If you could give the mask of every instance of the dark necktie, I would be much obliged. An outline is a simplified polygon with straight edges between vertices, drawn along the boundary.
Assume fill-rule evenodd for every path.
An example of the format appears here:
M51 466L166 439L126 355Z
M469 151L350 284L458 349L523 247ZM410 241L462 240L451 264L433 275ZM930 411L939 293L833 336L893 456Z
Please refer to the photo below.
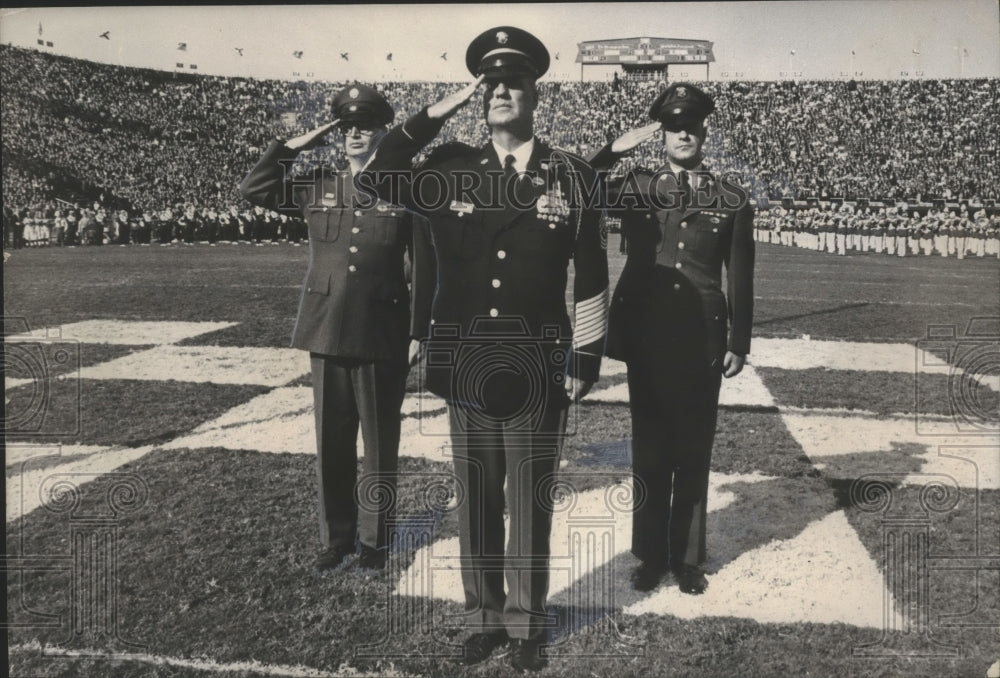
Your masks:
M511 154L507 154L504 163L504 181L502 189L502 203L505 205L511 205L516 193L516 170L514 166L515 157Z
M515 158L512 154L508 154L504 161L504 175L505 183L510 184L517 171L514 166Z
M504 204L511 205L519 209L525 209L531 205L532 199L530 192L526 190L528 183L525 175L518 173L514 166L515 157L511 154L507 154L504 163Z

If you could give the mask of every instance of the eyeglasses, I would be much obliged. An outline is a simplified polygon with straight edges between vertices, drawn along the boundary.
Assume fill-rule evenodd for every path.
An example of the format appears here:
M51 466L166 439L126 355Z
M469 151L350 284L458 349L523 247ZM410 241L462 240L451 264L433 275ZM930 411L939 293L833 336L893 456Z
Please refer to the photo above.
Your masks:
M337 129L343 134L349 136L353 135L355 132L363 136L371 136L375 134L376 128L372 127L362 126L355 124L349 124L346 123L338 125Z

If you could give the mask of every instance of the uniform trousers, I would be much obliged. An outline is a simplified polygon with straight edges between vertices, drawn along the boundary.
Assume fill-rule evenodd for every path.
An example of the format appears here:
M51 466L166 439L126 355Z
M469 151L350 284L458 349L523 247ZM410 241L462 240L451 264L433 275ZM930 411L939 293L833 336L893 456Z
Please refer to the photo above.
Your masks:
M448 405L455 471L465 497L458 507L466 626L474 632L492 632L505 629L511 638L540 639L548 628L556 623L546 615L549 574L550 538L553 505L552 486L558 467L561 442L565 427L566 407L550 403L532 422L526 417L504 421L488 419L480 412L452 403ZM504 514L505 498L509 516L509 530L505 541Z
M324 547L353 546L356 540L372 548L380 549L388 547L387 523L391 516L396 497L396 478L401 419L400 411L405 392L408 365L382 361L365 361L311 353L311 361L318 459L317 470L320 538ZM360 423L364 451L360 483L357 472L357 438Z
M633 521L632 553L641 560L657 567L699 566L706 561L706 528L709 470L716 423L721 374L718 366L700 373L665 372L661 369L653 369L643 361L630 361L628 365L628 383L633 436L632 443L633 469L637 485Z

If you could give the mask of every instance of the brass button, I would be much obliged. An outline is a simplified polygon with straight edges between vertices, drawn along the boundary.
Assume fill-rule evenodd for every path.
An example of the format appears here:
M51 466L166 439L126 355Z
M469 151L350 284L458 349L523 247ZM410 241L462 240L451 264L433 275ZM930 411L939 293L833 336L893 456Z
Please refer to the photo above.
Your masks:
M498 259L502 259L501 260L506 258L506 252L503 250L499 250L496 255Z
M675 283L673 286L673 288L675 291L679 291L681 287L679 283Z
M554 230L555 229L557 228L557 224L556 223L550 222L548 225L549 228Z
M348 266L348 270L351 272L355 272L357 270L355 264L354 266L353 264Z
M492 287L495 288L499 288L501 285L501 281L498 279L493 279L492 282Z
M687 228L687 222L683 221L680 224L681 228Z
M492 317L496 317L500 314L499 313L498 309L494 308L491 308L488 314Z
M357 210L354 212L354 216L357 217L361 217L363 213L362 212L361 210Z
M680 262L675 263L675 269L681 269L682 267L682 263Z
M352 245L352 246L349 247L349 251L352 253L356 253L358 250L358 248L357 247Z
M678 244L678 248L680 249L684 249L685 247L685 243L683 242L679 242Z
M355 226L355 227L352 228L352 233L354 233L356 234L360 232L360 228Z

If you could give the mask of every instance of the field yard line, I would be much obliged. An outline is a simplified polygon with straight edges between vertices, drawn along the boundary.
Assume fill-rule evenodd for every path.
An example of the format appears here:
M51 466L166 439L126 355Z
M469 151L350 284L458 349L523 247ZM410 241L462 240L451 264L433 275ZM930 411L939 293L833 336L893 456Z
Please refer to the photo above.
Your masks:
M367 676L404 677L414 675L400 672L394 669L379 669L378 673L363 673L343 663L334 674L309 667L265 664L256 661L246 662L218 662L207 659L188 659L143 653L124 653L107 654L97 650L85 651L64 649L51 646L43 646L36 641L25 644L12 646L8 649L13 652L45 652L45 656L54 656L70 658L87 658L104 659L114 662L128 661L155 665L188 668L214 673L249 672L256 674L294 678L359 678Z
M801 296L788 296L771 295L767 296L754 296L755 300L784 301L803 301L816 302L825 304L844 303L856 303L858 298L841 299L821 298ZM899 306L927 306L935 308L940 308L942 304L934 302L913 301L893 300L889 301L879 300L872 300L866 303L870 305ZM967 302L949 301L947 306L952 307L962 307L979 308L979 305Z
M34 459L46 457L70 457L88 455L108 450L108 446L92 445L66 445L54 443L16 443L11 441L7 443L5 454L5 462L8 469L24 462Z
M42 339L48 342L70 342L104 344L139 345L158 345L171 344L187 339L233 326L239 323L228 321L211 322L201 321L152 321L90 319L82 321L33 330L29 333L5 337L6 341L24 342Z
M791 370L818 369L875 372L889 372L913 375L929 375L958 376L966 373L959 367L947 364L927 351L911 343L889 343L857 342L802 338L762 338L754 339L754 349L749 358L749 363L757 367L767 367ZM971 375L979 383L993 388L991 381L995 375Z
M238 384L249 384L276 387L282 386L311 371L308 352L291 349L248 347L196 346L162 345L84 368L80 372L80 377L86 379L118 379L164 381L171 380L195 383Z
M6 520L8 524L33 511L46 503L41 494L42 483L54 476L67 476L84 477L93 476L89 481L77 480L77 485L84 484L142 457L152 450L153 445L136 448L107 448L107 452L95 452L84 458L60 465L31 471L8 478L6 488L7 493Z

